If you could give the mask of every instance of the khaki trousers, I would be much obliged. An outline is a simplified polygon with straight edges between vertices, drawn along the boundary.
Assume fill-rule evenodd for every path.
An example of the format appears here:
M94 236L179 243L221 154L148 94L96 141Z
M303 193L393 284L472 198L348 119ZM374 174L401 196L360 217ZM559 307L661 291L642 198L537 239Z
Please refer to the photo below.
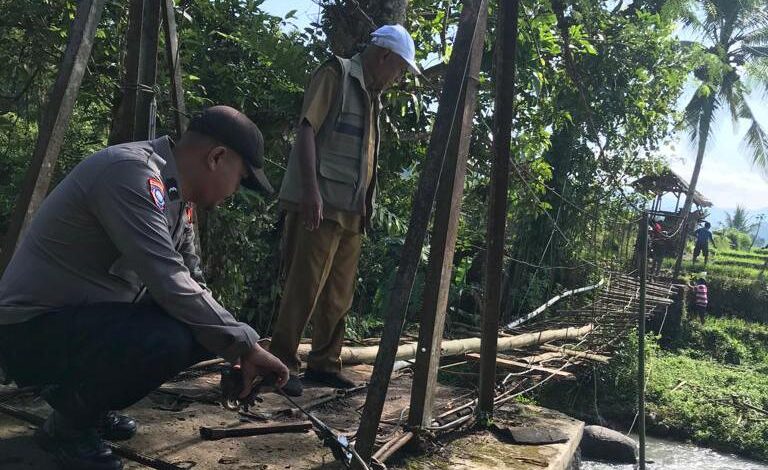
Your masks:
M293 372L299 372L301 362L296 352L304 330L311 318L312 324L312 349L308 358L308 367L323 372L340 371L341 365L339 357L343 343L345 328L345 317L352 304L354 292L354 284L361 247L361 234L344 230L336 221L324 219L316 231L309 231L304 228L300 213L289 211L286 217L283 244L283 266L285 281L278 318L274 328L270 351L277 357Z

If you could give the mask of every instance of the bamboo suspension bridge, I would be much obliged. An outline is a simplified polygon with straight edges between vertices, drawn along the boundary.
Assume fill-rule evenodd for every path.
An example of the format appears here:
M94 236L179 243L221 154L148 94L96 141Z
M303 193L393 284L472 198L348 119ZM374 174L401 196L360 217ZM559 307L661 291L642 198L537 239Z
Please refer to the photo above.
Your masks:
M593 364L605 364L636 324L642 334L646 317L664 316L675 294L671 282L645 282L648 219L636 220L641 211L628 199L620 182L623 175L606 171L591 176L626 201L633 218L618 226L615 249L606 249L606 240L593 239L591 252L578 261L603 279L600 283L565 292L502 328L502 280L505 257L507 206L510 175L518 177L526 196L544 206L511 151L519 1L501 2L497 8L494 80L496 97L493 133L494 152L489 193L486 257L481 321L477 337L445 341L444 335L460 215L489 11L488 0L464 0L450 60L445 70L439 104L413 204L408 230L388 299L382 337L369 346L344 348L342 359L347 365L356 362L375 364L365 377L367 396L354 423L345 427L362 459L381 463L418 434L448 432L474 422L487 426L495 408L552 380L572 380ZM185 117L174 9L172 0L131 0L128 34L123 102L115 125L114 142L149 138L156 120L148 90L155 90L159 25L162 18L177 135L184 131ZM52 90L34 154L0 257L0 271L4 267L28 222L45 195L88 61L104 0L80 1L56 83ZM479 362L478 390L437 402L438 371ZM426 241L430 244L417 342L402 337L406 312ZM558 224L560 212L543 211L553 228L538 264L520 261L537 269L556 269L542 264L550 246L572 244ZM412 372L403 406L386 407L388 393L402 385L391 382L409 368ZM158 457L142 455L125 447L120 454L152 468L182 468ZM570 52L567 26L560 31L570 79L580 87ZM40 417L0 402L0 410L34 424ZM547 192L583 214L590 210L567 199L564 187L556 190L545 185ZM182 376L204 378L217 371L218 364L207 363ZM175 391L176 401L212 403L211 397ZM330 395L304 405L308 408L348 397L350 393ZM19 389L2 392L3 403L36 391ZM565 25L562 1L552 2L559 24ZM605 147L599 138L594 142L603 155ZM580 96L585 102L586 91L580 89ZM629 248L637 233L639 242ZM595 232L600 221L592 221Z

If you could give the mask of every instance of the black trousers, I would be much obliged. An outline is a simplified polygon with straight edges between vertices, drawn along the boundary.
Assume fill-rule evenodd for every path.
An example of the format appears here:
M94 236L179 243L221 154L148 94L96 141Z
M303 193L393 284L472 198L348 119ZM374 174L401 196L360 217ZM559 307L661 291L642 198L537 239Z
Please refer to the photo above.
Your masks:
M709 255L708 242L699 242L697 241L694 247L693 256L694 259L698 257L700 253L702 253L707 260Z
M137 402L163 383L191 365L212 356L195 339L187 326L167 314L158 306L150 304L105 303L62 309L45 313L26 322L12 325L0 325L0 353L6 373L20 386L43 386L43 398L55 409L83 427L92 426L103 412L126 408Z

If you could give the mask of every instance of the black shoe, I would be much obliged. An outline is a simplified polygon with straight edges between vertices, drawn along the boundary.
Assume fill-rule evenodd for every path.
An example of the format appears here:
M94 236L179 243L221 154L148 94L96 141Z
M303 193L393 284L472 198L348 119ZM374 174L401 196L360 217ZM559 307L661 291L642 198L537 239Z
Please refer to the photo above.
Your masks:
M109 411L101 418L97 428L98 432L104 439L112 441L118 441L127 440L131 438L136 434L138 426L135 420L127 416L119 415L113 411Z
M355 387L355 383L340 372L324 372L311 369L307 369L304 376L306 380L314 382L334 388L339 389L349 389Z
M61 419L60 414L57 420L57 412L53 412L44 425L35 432L35 437L42 448L54 455L64 470L123 470L123 465L121 459L113 454L111 450L99 436L95 428L91 428L84 430L74 430L58 423Z
M285 385L280 389L287 395L293 397L297 397L302 396L303 392L303 385L300 379L297 375L290 374L289 379Z

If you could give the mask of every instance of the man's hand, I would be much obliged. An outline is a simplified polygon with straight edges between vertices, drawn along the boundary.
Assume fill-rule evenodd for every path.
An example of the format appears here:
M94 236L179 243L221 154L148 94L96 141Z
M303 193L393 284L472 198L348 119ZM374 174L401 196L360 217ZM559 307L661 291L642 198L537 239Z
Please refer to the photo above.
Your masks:
M288 381L289 375L289 370L281 361L257 344L250 351L241 357L240 361L243 377L243 390L239 398L245 398L251 393L255 379L259 376L266 377L274 374L277 378L275 384L276 387L281 388Z
M310 231L317 229L323 219L323 202L318 188L315 186L311 188L305 189L302 203L302 207L304 223L305 228Z

